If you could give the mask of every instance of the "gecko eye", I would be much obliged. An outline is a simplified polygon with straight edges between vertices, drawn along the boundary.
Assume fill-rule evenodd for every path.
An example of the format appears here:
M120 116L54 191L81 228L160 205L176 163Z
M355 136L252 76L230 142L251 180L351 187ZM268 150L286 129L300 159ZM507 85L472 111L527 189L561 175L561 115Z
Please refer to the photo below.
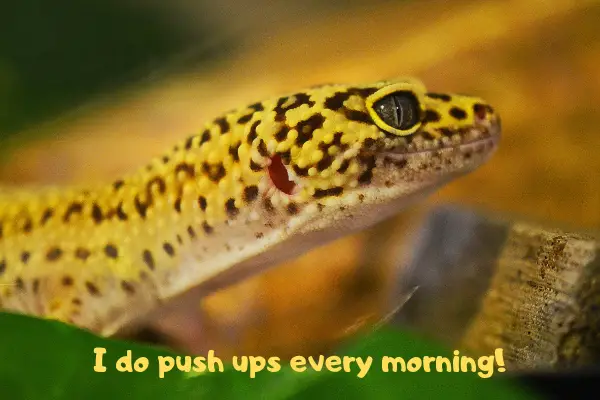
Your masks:
M373 103L373 108L381 120L386 124L393 128L401 131L405 131L410 129L420 122L420 110L419 103L416 97L412 92L406 91L398 91L385 96Z

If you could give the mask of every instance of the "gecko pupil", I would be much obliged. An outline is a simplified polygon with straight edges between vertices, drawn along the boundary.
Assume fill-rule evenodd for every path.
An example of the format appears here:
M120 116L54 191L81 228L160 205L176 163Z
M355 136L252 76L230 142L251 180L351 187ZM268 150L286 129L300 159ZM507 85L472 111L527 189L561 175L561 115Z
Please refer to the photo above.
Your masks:
M396 129L402 130L406 130L411 128L420 121L419 108L419 104L417 99L413 93L406 91L399 91L386 96L374 103L374 108L376 112L383 121L390 126Z

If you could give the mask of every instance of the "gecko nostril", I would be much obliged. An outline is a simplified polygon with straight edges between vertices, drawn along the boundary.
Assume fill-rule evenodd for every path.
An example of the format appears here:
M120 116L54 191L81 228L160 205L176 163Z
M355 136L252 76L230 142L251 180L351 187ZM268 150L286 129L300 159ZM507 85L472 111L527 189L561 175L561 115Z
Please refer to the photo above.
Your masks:
M487 109L486 105L479 103L477 103L473 105L473 110L476 117L480 120L482 120L486 118L487 113Z
M494 115L494 109L490 106L486 104L478 103L477 103L473 105L473 112L475 113L475 117L480 120L490 119L489 118Z

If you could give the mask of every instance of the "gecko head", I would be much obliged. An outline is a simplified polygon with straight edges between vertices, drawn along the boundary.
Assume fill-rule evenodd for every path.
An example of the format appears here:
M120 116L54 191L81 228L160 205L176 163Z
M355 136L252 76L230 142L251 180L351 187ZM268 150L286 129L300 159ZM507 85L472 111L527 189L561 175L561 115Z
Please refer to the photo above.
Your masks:
M319 211L307 214L313 222L303 226L308 231L332 225L332 219L353 220L358 227L373 223L388 216L415 198L429 193L450 180L473 170L485 162L497 147L500 135L500 118L488 103L477 97L429 92L421 82L411 79L401 79L360 86L328 85L319 87L307 92L311 104L295 114L286 114L288 121L297 119L295 140L303 138L304 142L292 152L287 169L296 189L292 197L294 201L308 205L307 209Z

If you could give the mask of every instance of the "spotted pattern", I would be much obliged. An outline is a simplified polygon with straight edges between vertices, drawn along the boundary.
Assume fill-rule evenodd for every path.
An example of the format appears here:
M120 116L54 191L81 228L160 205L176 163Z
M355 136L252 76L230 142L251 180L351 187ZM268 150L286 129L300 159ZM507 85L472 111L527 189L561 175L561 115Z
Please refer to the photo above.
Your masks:
M99 331L115 316L130 309L132 304L156 301L157 293L168 291L172 274L176 279L181 260L189 259L190 250L205 269L214 257L225 251L232 265L241 257L250 241L274 237L295 218L306 213L312 203L314 212L326 215L333 210L349 210L351 205L338 203L353 193L377 182L377 169L382 167L411 172L439 168L431 162L416 166L398 157L376 157L386 145L417 152L417 143L467 135L473 120L489 118L495 111L480 99L426 92L416 85L414 89L423 106L422 129L410 136L398 138L376 125L367 106L367 99L391 83L379 82L367 85L320 85L303 91L253 104L223 114L136 171L95 189L63 188L43 194L32 193L22 198L0 200L0 305L19 311L43 313ZM486 148L475 147L464 153L464 159L476 159ZM229 244L232 229L247 233L243 240ZM11 288L19 290L19 296L35 296L34 301L6 301L17 296ZM369 202L369 198L360 191L353 201L360 204ZM24 310L22 304L42 304L37 310ZM377 184L393 188L395 181L387 179ZM44 245L30 246L32 239Z

